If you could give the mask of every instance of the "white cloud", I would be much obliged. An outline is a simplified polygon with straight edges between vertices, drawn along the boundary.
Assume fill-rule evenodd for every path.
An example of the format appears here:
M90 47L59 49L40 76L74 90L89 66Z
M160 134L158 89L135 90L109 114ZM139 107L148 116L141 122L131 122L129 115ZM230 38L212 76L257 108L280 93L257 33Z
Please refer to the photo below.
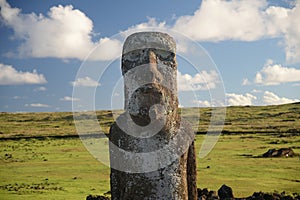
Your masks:
M119 94L121 93L116 92L112 95L116 97L121 95Z
M263 68L261 71L257 72L255 78L254 82L258 84L267 85L277 85L282 83L291 82L300 82L300 69L284 67L282 65L278 64L274 64L271 62L267 62L267 63Z
M94 52L90 54L88 58L90 60L109 60L115 58L116 58L121 55L122 49L122 44L119 40L115 39L112 39L105 37L106 38L102 38L96 43L94 45L96 48L92 51ZM88 54L81 54L85 56Z
M289 99L284 97L280 97L273 93L269 91L265 91L263 97L263 103L266 105L275 105L291 103L295 102L299 102L300 100L298 99Z
M32 107L45 108L50 107L50 106L46 104L37 103L33 103L31 104L25 104L25 107Z
M215 88L217 83L219 83L218 75L216 71L212 70L208 72L204 70L199 73L198 73L193 76L192 76L188 74L180 74L182 73L178 71L177 76L178 86L178 90L181 91L192 91L203 90L207 90Z
M266 0L245 0L241 1L235 0L228 1L218 0L203 0L199 9L195 11L193 15L183 16L178 18L173 28L184 33L198 41L218 41L229 40L252 41L268 38L280 37L284 39L284 42L286 54L286 60L292 63L300 62L300 28L299 24L300 12L300 1L297 0L293 8L287 8L276 6L269 6Z
M14 96L13 99L15 100L24 99L26 97L22 96Z
M300 14L300 1L298 0L296 3L295 7L289 11L288 16L288 20L285 21L286 25L286 29L284 31L285 47L287 60L292 63L299 63L300 61L300 28L299 24Z
M250 91L257 94L255 95L248 93L244 94L228 93L226 95L226 99L227 103L226 106L241 106L254 105L258 106L267 105L276 105L292 103L296 102L300 102L300 100L298 99L292 99L284 97L280 97L272 92L268 91L263 91L254 89L254 90ZM201 107L206 107L225 106L222 104L217 104L212 101L202 100L194 100L193 99L192 104Z
M64 97L59 100L64 101L79 101L80 99L79 98L75 98L67 96Z
M82 11L75 9L71 5L63 6L55 6L51 8L47 15L33 13L25 14L18 8L11 8L7 2L2 0L0 3L1 8L0 15L4 24L10 27L14 30L14 38L20 39L22 42L18 49L18 54L22 56L37 57L53 57L65 59L70 58L84 59L98 44L103 44L101 48L96 49L96 51L90 59L99 60L108 60L118 56L121 51L121 45L120 41L103 38L96 42L92 41L93 22Z
M121 31L121 34L125 37L126 37L136 32L145 31L145 30L152 31L150 30L154 31L158 29L162 29L162 30L167 28L166 23L165 21L161 22L158 22L155 18L151 17L148 17L148 21L146 22L141 23L130 27L125 31Z
M242 85L250 85L251 84L249 80L246 78L244 80L243 78Z
M234 106L241 105L239 106L252 105L275 105L291 103L300 101L299 99L291 99L284 97L280 97L273 93L269 91L267 91L255 90L255 89L251 92L255 93L260 94L258 93L263 93L263 94L258 96L258 97L248 93L244 94L238 94L232 93L226 94L227 100L227 105L230 106Z
M212 105L209 101L205 100L194 100L193 103L194 103L199 107L211 107Z
M250 92L255 93L261 93L263 91L261 90L254 89Z
M169 26L164 22L159 22L154 18L149 18L148 22L143 23L133 26L128 29L128 34L145 28L150 30L156 28L163 30L171 29L182 33L192 38L197 41L211 41L215 42L228 40L247 41L255 41L267 38L281 38L283 41L287 61L293 63L300 62L300 26L298 25L300 16L300 1L296 1L292 8L288 8L277 6L270 6L266 0L230 0L226 1L222 0L203 0L199 8L195 11L193 15L187 15L178 17L173 26ZM184 51L186 48L184 44L178 43L179 49Z
M287 8L278 6L270 6L266 0L231 0L227 1L221 0L203 0L199 8L195 11L193 15L187 15L178 17L173 26L168 26L165 21L160 22L153 18L149 18L147 22L142 23L129 27L127 31L121 32L127 35L133 32L146 29L150 30L165 29L170 29L181 32L198 41L220 41L229 40L254 41L262 39L275 37L282 38L286 54L287 61L294 63L300 62L300 27L298 23L300 16L299 0L291 8ZM89 59L96 60L109 60L121 54L121 41L103 38L93 43L93 23L91 19L85 15L82 11L75 9L70 5L64 6L55 6L51 8L47 15L33 13L25 14L19 8L11 8L7 1L0 1L2 22L14 30L14 38L19 38L22 42L18 49L18 54L25 56L40 57L53 57L65 59L71 58L84 59L93 48L100 44L106 43L100 46ZM178 44L179 49L184 49L184 45Z
M7 65L0 63L0 72L1 70L0 77L0 85L13 85L32 84L42 84L47 83L47 82L43 74L38 74L36 70L33 70L33 72L26 72L18 71L10 65Z
M189 16L182 16L178 18L174 26L174 29L180 31L197 40L206 41L237 40L251 41L259 39L266 34L267 28L264 19L264 10L267 5L266 1L260 0L248 0L240 1L234 0L230 1L216 0L203 0L199 9L195 11L193 15ZM276 31L273 35L277 35Z
M47 90L46 87L42 86L34 89L35 92L42 91L46 91Z
M238 106L253 105L253 101L257 99L257 97L251 94L247 93L245 95L232 93L228 93L227 95L226 93L227 101L228 106Z
M79 78L75 81L70 83L74 86L92 87L95 87L100 86L100 82L99 84L96 80L94 80L91 78L87 76L83 78Z

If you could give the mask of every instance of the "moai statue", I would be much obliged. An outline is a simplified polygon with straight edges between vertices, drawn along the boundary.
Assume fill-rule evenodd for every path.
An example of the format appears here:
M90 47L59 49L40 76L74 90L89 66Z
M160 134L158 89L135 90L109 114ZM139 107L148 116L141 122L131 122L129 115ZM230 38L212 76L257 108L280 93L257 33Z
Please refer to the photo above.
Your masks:
M197 200L196 173L196 163L194 147L194 134L188 123L181 119L178 112L177 79L176 45L174 39L167 34L158 32L139 32L131 35L127 38L123 46L122 63L122 74L124 78L125 112L119 116L111 127L109 136L110 142L111 188L112 200L131 200L154 199L179 200Z

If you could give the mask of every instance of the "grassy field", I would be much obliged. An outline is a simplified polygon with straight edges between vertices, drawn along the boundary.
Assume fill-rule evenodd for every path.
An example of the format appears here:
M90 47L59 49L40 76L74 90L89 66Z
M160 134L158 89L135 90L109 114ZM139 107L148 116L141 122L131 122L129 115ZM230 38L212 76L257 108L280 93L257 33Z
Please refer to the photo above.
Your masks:
M235 107L228 107L226 110L226 118L223 131L225 133L235 133L239 134L246 133L284 133L300 133L300 103L293 103L295 104L290 104L274 106L249 106L243 107L239 106ZM76 136L77 134L73 119L73 113L69 112L55 112L53 113L0 113L0 138L19 138L30 137L53 136ZM198 128L198 132L202 133L207 131L210 121L212 110L211 108L202 108L198 109L192 108L185 108L182 115L194 123L191 125ZM111 111L98 111L96 114L104 133L107 134L110 126L114 120ZM200 116L200 121L199 119L195 116ZM95 130L89 130L92 132Z
M0 120L0 199L83 199L90 194L103 194L109 190L109 168L98 161L87 151L79 139L75 137L60 137L77 135L73 122L72 113L0 113ZM198 187L216 190L223 184L227 184L233 188L236 197L248 196L256 191L274 192L272 191L300 192L300 160L298 156L289 158L260 158L259 156L270 148L292 147L295 152L300 154L300 104L287 104L289 105L258 107L231 107L227 109L227 115L223 134L219 139L215 147L208 156L202 159L198 158ZM113 120L110 111L101 111L97 113L106 133ZM210 108L200 109L200 123L199 132L205 131L209 122ZM198 153L205 135L197 134L196 139L196 148ZM185 112L187 116L192 118L194 111Z

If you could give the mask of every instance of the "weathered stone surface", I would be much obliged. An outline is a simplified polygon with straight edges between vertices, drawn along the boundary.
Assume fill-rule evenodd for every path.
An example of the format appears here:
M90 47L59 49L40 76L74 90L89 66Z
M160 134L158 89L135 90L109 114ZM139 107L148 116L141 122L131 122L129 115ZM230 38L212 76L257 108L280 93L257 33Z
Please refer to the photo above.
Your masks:
M258 192L254 192L251 196L239 198L230 198L233 200L264 200L268 199L275 200L298 200L300 199L300 195L298 193L294 193L291 195L285 193L287 192L284 191L280 193L273 192L273 193ZM216 192L212 190L209 191L207 188L201 189L199 188L197 189L198 193L198 200L218 200L220 199ZM85 199L90 200L110 200L110 198L103 196L94 195L90 195ZM109 193L110 195L110 192L106 192Z
M104 196L96 195L90 195L86 197L86 200L110 200L110 198Z
M198 194L198 200L219 200L219 198L216 192L211 190L212 191L208 191L207 187L206 189L205 187L202 191L199 187L197 190Z
M224 184L225 185L222 185L220 189L218 191L218 195L220 198L222 200L228 199L232 199L233 197L233 193L232 188Z
M182 120L178 113L177 80L177 67L175 51L176 47L175 42L169 35L157 32L144 32L133 34L127 38L123 47L122 64L122 73L124 77L125 111L110 128L110 151L111 173L111 194L113 200L130 199L174 199L193 200L197 199L196 174L196 166L194 146L194 134L188 123Z
M293 157L295 154L293 150L291 149L293 148L281 148L279 149L270 149L261 156L266 157Z

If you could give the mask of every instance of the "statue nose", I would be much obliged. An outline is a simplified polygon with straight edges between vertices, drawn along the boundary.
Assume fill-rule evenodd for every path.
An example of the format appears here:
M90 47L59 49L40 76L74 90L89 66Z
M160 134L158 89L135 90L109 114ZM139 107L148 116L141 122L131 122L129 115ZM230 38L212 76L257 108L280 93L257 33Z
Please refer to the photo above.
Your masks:
M157 64L157 60L155 52L154 53L151 49L148 53L149 61L150 64Z
M155 53L151 49L148 54L149 58L149 71L147 73L148 77L152 83L160 83L162 80L162 75L158 69L157 61L157 57Z

